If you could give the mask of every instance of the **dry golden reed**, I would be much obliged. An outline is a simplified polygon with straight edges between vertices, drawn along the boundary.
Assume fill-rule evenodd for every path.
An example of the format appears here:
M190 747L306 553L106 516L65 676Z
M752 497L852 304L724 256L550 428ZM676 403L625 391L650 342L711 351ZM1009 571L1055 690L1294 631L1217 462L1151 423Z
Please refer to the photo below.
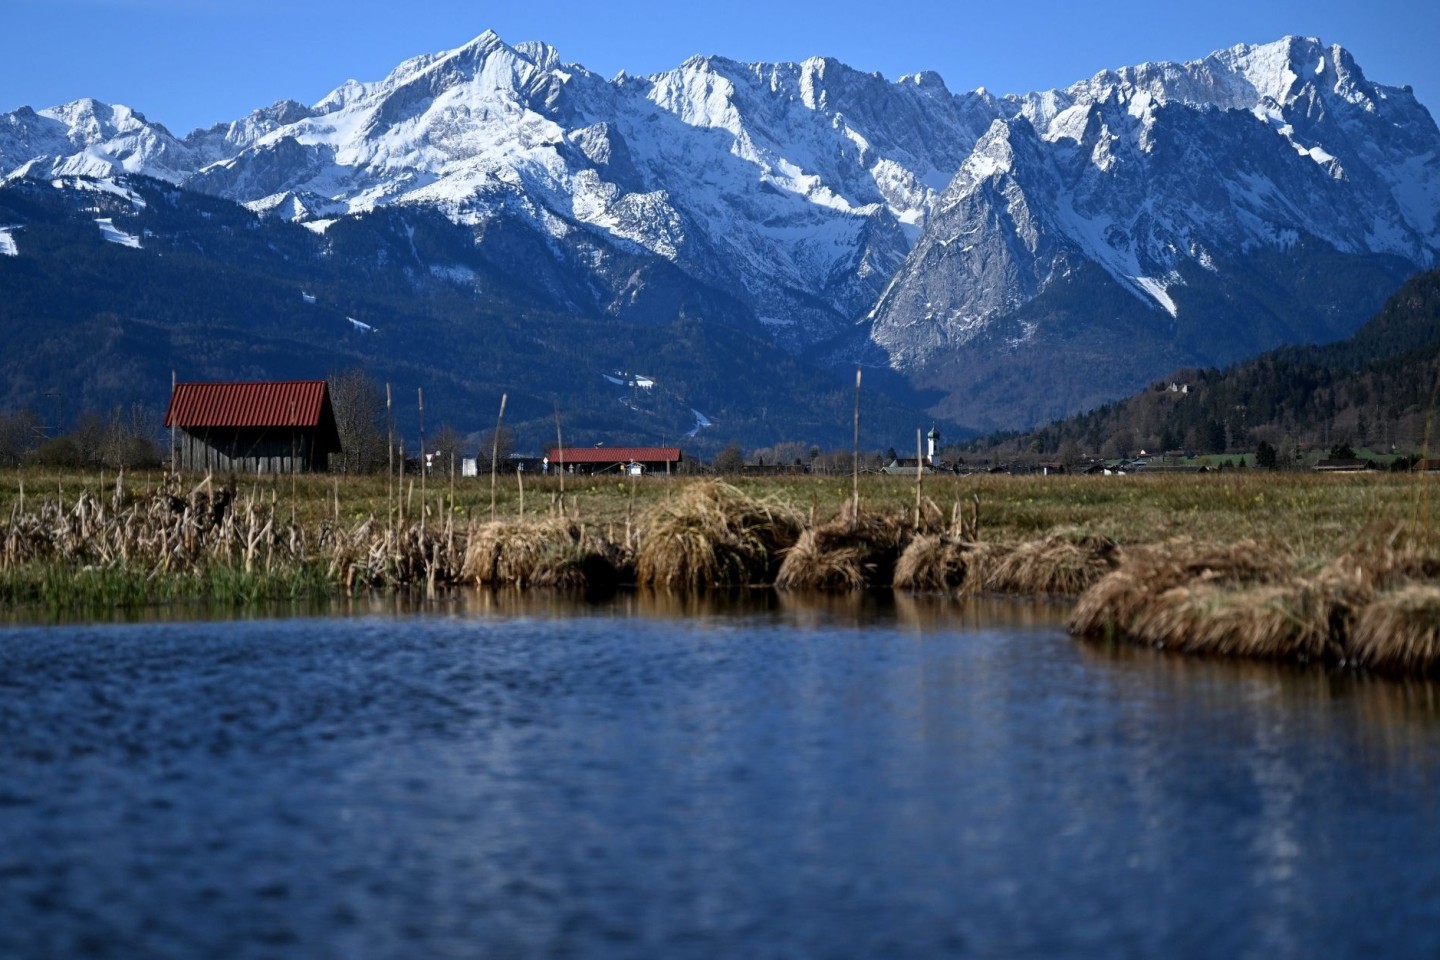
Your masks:
M725 587L772 583L783 551L792 546L800 534L801 519L797 510L777 500L750 497L736 487L719 481L688 485L674 501L654 507L640 521L640 542L636 555L636 581L643 586L700 591Z
M775 588L783 590L841 590L892 585L904 542L908 537L908 528L902 517L871 514L863 511L855 520L847 507L840 517L830 522L804 530L799 539L786 553L775 580Z
M1127 549L1123 562L1080 595L1070 621L1071 632L1088 637L1133 636L1132 626L1137 617L1158 597L1173 588L1206 584L1219 588L1273 583L1291 574L1288 560L1252 541L1242 541L1226 546L1203 545L1176 539L1163 544Z
M1282 660L1341 660L1340 642L1330 626L1336 609L1335 598L1315 582L1296 581L1280 585L1257 585L1231 590L1211 584L1173 587L1154 596L1129 625L1129 634L1135 641L1183 652Z
M946 533L918 535L911 539L897 561L893 584L896 589L911 592L951 592L959 590L966 582L979 546Z
M1358 665L1387 671L1434 672L1440 664L1440 586L1428 583L1415 583L1381 594L1361 610L1354 625L1349 654Z
M1094 536L1074 528L1060 528L1039 539L1025 541L1009 549L995 551L993 559L984 566L982 584L985 592L1039 596L1074 596L1081 593L1111 571L1118 562L1118 546L1107 538Z
M1077 596L1115 568L1119 560L1119 548L1113 541L1073 528L1060 528L1040 538L1009 544L961 539L953 533L922 534L909 541L895 568L894 588L914 592L947 592L1012 594L1030 596Z
M1182 542L1131 551L1123 563L1082 595L1069 622L1072 633L1089 638L1117 638L1182 652L1264 659L1349 664L1378 670L1428 673L1440 668L1440 588L1433 583L1440 561L1420 550L1377 547L1340 557L1308 576L1297 571L1291 558L1250 543L1206 550Z

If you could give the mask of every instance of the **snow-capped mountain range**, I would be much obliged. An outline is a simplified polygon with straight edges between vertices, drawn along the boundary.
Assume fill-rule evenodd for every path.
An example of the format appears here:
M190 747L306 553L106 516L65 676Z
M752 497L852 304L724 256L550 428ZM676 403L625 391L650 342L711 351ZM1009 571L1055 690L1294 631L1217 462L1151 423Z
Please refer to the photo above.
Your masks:
M884 363L948 397L935 409L976 426L1017 425L1120 395L1178 363L1218 363L1285 341L1340 337L1366 319L1389 283L1435 263L1440 250L1440 130L1409 90L1371 83L1345 49L1302 37L1225 50L1195 61L1144 65L1100 73L1066 89L1016 96L951 92L935 73L888 80L822 57L795 64L750 64L698 56L658 76L601 78L540 43L509 45L489 31L457 49L409 59L378 83L347 82L312 107L283 101L232 123L178 137L130 108L87 101L0 115L0 175L42 177L144 174L323 231L334 220L381 209L439 211L480 238L500 224L531 231L595 299L574 309L619 313L638 293L631 263L649 257L739 301L753 326L787 350L837 361ZM1047 371L1068 385L1042 404L1015 403ZM1365 277L1347 300L1336 269ZM468 277L456 264L429 263L432 276Z

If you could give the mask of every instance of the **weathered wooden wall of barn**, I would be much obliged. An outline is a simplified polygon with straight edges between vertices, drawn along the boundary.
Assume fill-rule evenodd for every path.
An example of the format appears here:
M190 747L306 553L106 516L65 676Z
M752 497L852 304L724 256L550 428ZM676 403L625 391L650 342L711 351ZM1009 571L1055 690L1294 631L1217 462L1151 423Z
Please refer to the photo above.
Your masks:
M285 431L269 430L262 432L211 429L193 433L182 430L177 439L179 468L183 471L198 472L247 474L323 472L326 467L324 454L317 458L312 452L315 446L313 434L305 430Z

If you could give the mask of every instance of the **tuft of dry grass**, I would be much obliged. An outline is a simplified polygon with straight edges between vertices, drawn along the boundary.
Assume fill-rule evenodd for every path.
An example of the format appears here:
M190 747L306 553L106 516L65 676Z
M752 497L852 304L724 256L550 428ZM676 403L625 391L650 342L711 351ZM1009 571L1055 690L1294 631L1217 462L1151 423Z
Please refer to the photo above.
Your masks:
M801 523L799 511L775 499L750 497L736 487L719 481L689 484L675 500L652 509L640 519L640 544L635 556L636 582L643 586L702 591L716 588L771 583L777 570L781 553L792 546L799 535Z
M1430 583L1412 583L1381 594L1361 610L1355 622L1350 643L1350 654L1359 666L1381 670L1432 674L1440 665L1440 587Z
M1173 587L1156 595L1130 624L1129 635L1140 642L1181 652L1280 660L1333 661L1342 658L1341 639L1332 628L1332 621L1343 604L1342 598L1315 581L1298 580L1279 585L1253 585L1235 590L1209 584Z
M592 536L577 522L560 515L530 519L500 520L483 523L470 532L460 575L465 581L488 586L500 585L595 590L613 590L620 582L626 559L621 549Z
M895 589L912 592L950 592L959 590L966 582L978 545L944 533L918 535L911 539L897 561L893 583Z
M1132 627L1138 616L1164 592L1179 587L1203 585L1226 588L1274 583L1292 574L1291 560L1248 539L1224 546L1197 544L1187 540L1173 540L1166 543L1128 549L1122 562L1081 594L1070 621L1071 632L1084 637L1135 636Z
M1309 575L1297 571L1292 558L1258 550L1253 543L1202 552L1187 544L1133 550L1118 568L1081 596L1070 622L1071 633L1090 638L1119 638L1182 652L1264 659L1353 664L1381 670L1428 672L1440 665L1440 588L1433 585L1434 572L1440 567L1435 558L1419 550L1378 547L1340 557Z
M989 592L1039 596L1077 596L1115 568L1119 561L1118 545L1108 538L1092 535L1076 528L1060 528L1040 538L1025 541L1007 550L999 551L993 561L984 567L983 588Z
M798 540L786 553L775 580L775 588L783 590L840 590L892 585L902 548L908 536L908 528L903 517L862 512L858 519L853 519L848 509L835 520L803 531Z
M898 590L1010 594L1030 596L1077 596L1115 568L1120 558L1119 546L1109 539L1067 527L1013 545L963 539L951 533L918 535L909 543L897 564L894 585Z

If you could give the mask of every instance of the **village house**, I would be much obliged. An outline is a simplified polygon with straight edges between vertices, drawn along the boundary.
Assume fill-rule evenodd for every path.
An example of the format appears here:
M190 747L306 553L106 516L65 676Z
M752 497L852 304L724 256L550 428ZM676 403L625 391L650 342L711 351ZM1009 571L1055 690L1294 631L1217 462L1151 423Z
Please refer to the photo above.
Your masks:
M1373 461L1356 458L1330 458L1318 460L1312 469L1321 472L1359 472L1376 469L1376 465Z
M559 470L570 473L593 474L612 472L631 475L641 475L648 472L671 474L678 471L682 458L679 447L608 447L603 445L589 448L573 447L556 447L549 450L541 465L547 473Z
M893 457L881 468L881 472L892 475L915 475L917 471L924 472L940 471L947 472L954 472L953 466L941 460L938 455L941 436L937 426L933 424L926 436L926 450L924 458Z
M289 473L326 471L329 454L341 452L342 448L327 384L324 380L260 382L192 382L175 384L164 421L172 436L172 464L176 470L245 473Z
M880 471L889 475L902 475L915 476L918 470L925 473L932 473L942 469L949 473L949 468L911 457L897 457L890 460Z

